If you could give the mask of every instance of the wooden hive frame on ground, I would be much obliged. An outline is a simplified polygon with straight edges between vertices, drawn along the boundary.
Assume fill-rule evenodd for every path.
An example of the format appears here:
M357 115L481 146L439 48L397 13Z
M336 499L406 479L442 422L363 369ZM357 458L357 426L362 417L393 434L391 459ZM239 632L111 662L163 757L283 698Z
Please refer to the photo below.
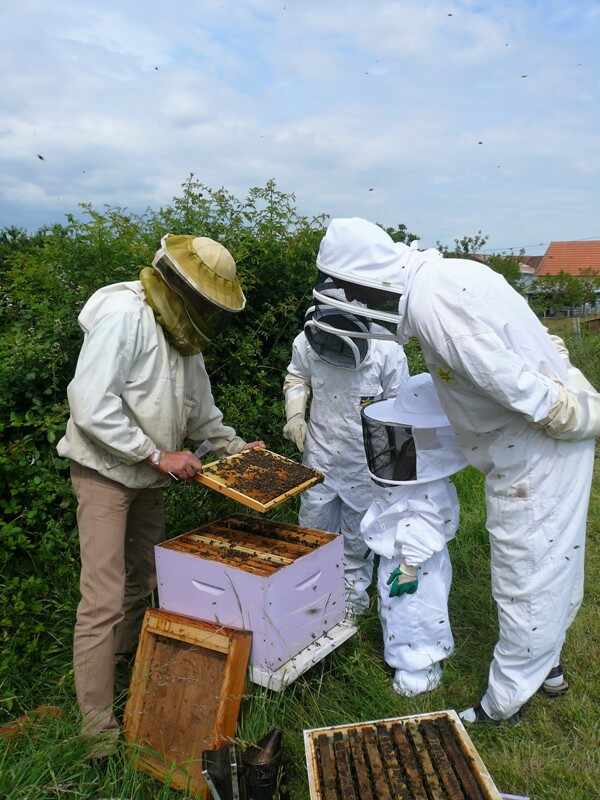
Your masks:
M498 790L455 711L446 711L308 730L304 732L310 795L311 800L502 800Z
M294 496L323 481L323 474L264 448L248 450L220 459L203 466L203 471L196 476L195 480L202 485L226 496L255 511L264 513L273 509Z
M125 737L131 746L132 759L136 768L146 772L176 788L194 792L199 796L207 797L201 766L202 751L218 747L235 735L240 703L244 693L247 668L251 645L251 633L233 630L157 609L148 609L145 616L135 663L124 720Z
M276 672L302 651L343 621L345 616L343 552L343 537L329 533L245 515L234 515L207 524L156 546L155 550L160 606L174 612L253 632L251 665L253 678ZM352 636L354 628L345 631Z

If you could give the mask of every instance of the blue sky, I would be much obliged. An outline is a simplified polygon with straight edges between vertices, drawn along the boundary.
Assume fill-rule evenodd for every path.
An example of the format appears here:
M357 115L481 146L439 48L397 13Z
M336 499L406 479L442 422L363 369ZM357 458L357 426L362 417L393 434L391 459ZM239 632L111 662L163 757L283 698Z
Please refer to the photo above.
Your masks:
M282 189L295 192L302 212L361 216L387 224L404 223L430 244L482 229L496 248L526 245L528 252L542 252L548 240L600 237L600 0L508 2L355 0L220 0L117 2L7 0L0 11L0 63L4 86L0 95L0 223L31 227L60 220L81 201L126 206L135 210L168 202L190 171L209 184L241 193L274 177Z

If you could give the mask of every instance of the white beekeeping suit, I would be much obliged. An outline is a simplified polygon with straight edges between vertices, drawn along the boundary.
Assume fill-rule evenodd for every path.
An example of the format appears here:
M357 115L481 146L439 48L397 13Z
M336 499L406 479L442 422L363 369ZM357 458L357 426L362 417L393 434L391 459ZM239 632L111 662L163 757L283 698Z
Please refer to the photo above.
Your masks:
M454 642L448 614L448 598L452 577L452 569L446 543L456 535L459 519L458 496L448 477L466 466L466 461L458 449L455 437L441 408L430 376L426 373L412 377L403 385L397 398L369 404L362 411L367 460L371 477L383 489L362 518L361 531L366 545L380 556L378 576L379 612L382 625L385 662L395 670L393 687L400 695L413 696L436 688L442 676L441 662L453 652Z
M368 607L367 589L372 579L373 560L360 535L360 521L373 496L373 485L368 475L364 453L360 412L362 400L394 396L408 375L406 358L402 347L396 343L362 340L350 341L350 337L329 337L318 312L311 310L307 316L307 326L294 340L292 355L284 385L287 422L283 433L303 451L303 463L320 471L325 475L325 481L302 494L299 517L299 525L343 533L347 607L350 612L359 613ZM354 328L357 320L351 315L336 315L338 323ZM308 423L304 420L308 397L312 397Z
M554 694L568 688L559 662L565 635L582 601L585 532L596 436L600 435L600 396L556 348L549 335L521 296L499 275L476 261L443 258L437 251L420 252L395 243L379 227L361 219L333 219L322 242L317 262L319 269L345 289L347 303L328 302L342 309L354 299L367 303L366 316L395 326L397 342L417 336L440 398L467 460L486 476L487 525L492 551L492 591L498 608L499 638L490 669L488 687L480 703L465 713L466 720L509 719L541 687ZM394 307L385 303L395 297Z

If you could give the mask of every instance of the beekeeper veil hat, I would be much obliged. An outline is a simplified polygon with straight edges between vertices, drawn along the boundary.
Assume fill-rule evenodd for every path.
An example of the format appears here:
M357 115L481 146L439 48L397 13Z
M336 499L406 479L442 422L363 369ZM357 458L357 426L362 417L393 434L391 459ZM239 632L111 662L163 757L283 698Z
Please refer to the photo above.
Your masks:
M450 476L465 467L467 462L458 446L456 437L440 404L431 376L427 372L410 378L403 384L397 397L372 403L362 408L363 434L369 472L374 480L383 485L410 485L429 482Z
M235 261L227 249L219 243L207 237L167 234L161 238L161 247L156 253L151 267L144 268L139 274L147 300L170 342L184 355L190 355L200 352L220 331L224 323L224 316L242 311L246 301L238 279Z
M378 328L371 327L369 337L397 340L403 345L414 333L406 327L406 302L416 274L425 263L439 260L443 256L436 250L419 251L417 241L409 245L393 241L389 234L379 226L360 218L336 218L331 221L321 242L317 258L319 281L313 291L314 300L346 311L354 300L361 304L353 313L378 322ZM326 278L334 282L345 293L345 302L337 299L327 300L320 290L320 284ZM383 335L381 326L388 330L389 334Z
M226 312L237 313L244 309L246 302L237 274L236 264L230 252L220 243L212 239L200 236L167 234L161 238L161 248L157 251L152 264L161 274L167 283L186 301L196 305L199 298Z

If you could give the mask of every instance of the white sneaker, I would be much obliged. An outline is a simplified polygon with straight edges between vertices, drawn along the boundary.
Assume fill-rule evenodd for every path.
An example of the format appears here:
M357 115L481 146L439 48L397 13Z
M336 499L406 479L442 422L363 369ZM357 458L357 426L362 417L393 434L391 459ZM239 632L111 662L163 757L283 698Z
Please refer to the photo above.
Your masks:
M496 726L504 724L515 725L520 722L520 713L516 712L512 717L505 719L497 720L489 716L480 704L468 708L459 713L459 717L463 723L468 725L481 724Z

